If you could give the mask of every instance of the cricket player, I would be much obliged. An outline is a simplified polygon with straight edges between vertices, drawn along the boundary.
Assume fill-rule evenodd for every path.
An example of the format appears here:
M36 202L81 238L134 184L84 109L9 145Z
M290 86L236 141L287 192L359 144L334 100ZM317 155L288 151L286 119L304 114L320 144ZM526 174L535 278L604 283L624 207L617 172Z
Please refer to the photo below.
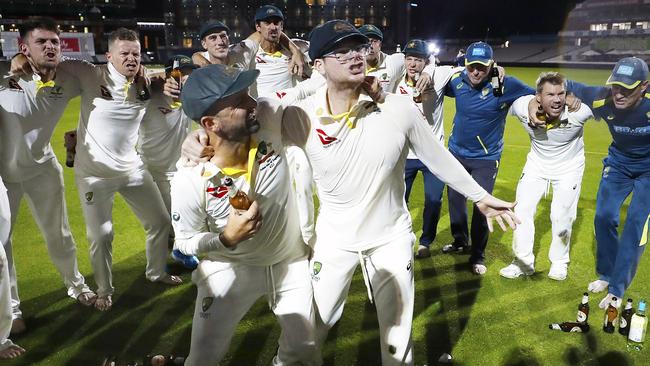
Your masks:
M601 292L608 288L608 293L599 304L602 309L606 308L614 296L621 300L634 277L640 258L648 242L650 219L650 93L648 93L648 64L638 57L627 57L618 61L604 87L587 86L573 81L567 82L567 91L574 94L590 107L595 117L604 120L608 125L613 141L603 162L602 176L596 200L596 210L594 225L597 245L596 271L600 277L588 285L588 289L593 292ZM626 198L632 196L627 212L627 217L620 239L618 230L621 208Z
M10 207L5 187L0 176L0 359L5 359L16 358L24 353L25 349L14 343L8 338L10 334L13 322L11 295L11 280L9 276L9 269L8 262L4 247L4 243L8 242L11 224L10 213Z
M429 53L426 42L422 40L415 39L408 42L403 50L405 57L405 71L397 86L397 94L412 96L421 110L439 141L444 145L443 104L445 87L453 74L462 69L449 66L440 66L435 69L432 85L421 93L415 88L416 83L424 69L429 63ZM410 147L405 169L406 197L407 205L412 185L419 170L423 175L425 195L423 214L423 228L415 258L430 258L430 245L435 239L440 212L444 183L429 171L417 157Z
M69 296L88 306L93 304L96 296L88 287L77 266L76 247L69 227L64 191L62 169L55 156L50 143L52 134L69 101L80 94L72 72L58 69L60 58L60 43L58 26L51 18L37 18L21 24L21 55L15 58L17 64L21 58L28 72L21 75L9 75L10 65L6 62L0 62L0 158L0 172L6 185L10 208L8 214L11 218L10 232L3 244L6 253L11 289L11 299L14 322L13 333L18 333L25 330L18 293L16 272L13 259L10 235L13 230L22 198L26 196L30 209L47 245L49 256L62 278Z
M535 266L535 256L533 252L535 232L534 222L536 209L540 199L548 194L549 186L553 188L553 195L550 214L552 238L549 253L551 264L548 277L557 281L565 280L567 275L572 227L575 220L585 164L583 133L583 128L586 121L593 116L588 106L583 104L577 112L569 112L566 102L566 82L564 76L556 72L542 72L536 82L536 94L519 97L511 106L511 113L518 117L530 137L531 147L517 187L515 213L522 223L515 229L512 243L515 259L511 264L499 271L500 275L506 278L533 275ZM528 105L533 98L539 103L546 122L544 126L533 128L529 126Z
M518 97L534 94L534 90L513 77L507 76L503 81L502 95L498 96L494 95L489 76L494 64L492 48L485 42L475 42L468 47L466 57L466 70L453 75L447 87L445 95L456 98L456 110L452 131L448 145L451 152L479 184L490 193L493 189L503 148L503 137L505 126L505 120L510 106ZM489 233L486 221L478 208L474 207L470 232L468 234L467 209L465 195L458 192L451 187L448 191L450 221L454 242L443 247L444 253L462 252L469 247L471 237L471 254L469 259L472 273L483 276L487 271L485 263L485 249L487 245Z
M114 290L111 271L113 230L112 225L112 210L115 192L119 192L144 226L146 233L146 278L152 281L173 285L181 284L182 280L165 272L168 236L171 225L163 200L153 180L136 151L138 132L150 95L143 82L135 78L140 68L140 45L136 32L121 27L109 36L108 65L96 66L81 62L64 62L60 65L74 71L78 76L81 87L81 106L75 160L75 178L86 223L86 227L98 296L95 306L100 312L111 309Z
M138 151L145 165L146 169L151 175L163 199L168 215L171 215L170 181L176 171L176 164L180 156L181 145L187 135L191 130L191 120L183 113L180 102L163 94L163 84L159 78L152 84L151 97L140 125L138 144ZM176 61L183 76L183 81L189 76L194 69L198 68L188 56L176 55L168 60L165 66L165 73L168 78ZM194 269L198 266L198 259L194 256L186 256L177 250L173 250L171 254L172 258L187 268ZM170 230L170 241L173 247L173 230Z
M186 82L181 95L183 109L188 116L199 123L207 135L214 154L210 160L195 167L179 169L172 181L172 216L176 237L176 247L186 254L205 256L192 276L198 290L193 322L190 353L184 365L217 365L226 352L237 324L259 298L265 295L282 328L277 355L273 359L273 365L316 365L320 363L314 337L313 295L308 272L307 248L302 240L286 156L283 149L282 114L275 99L260 98L257 103L248 93L248 88L253 85L260 72L256 70L243 71L222 65L209 65L194 72ZM253 202L248 210L237 210L231 206L224 178L233 178L235 188L246 193Z

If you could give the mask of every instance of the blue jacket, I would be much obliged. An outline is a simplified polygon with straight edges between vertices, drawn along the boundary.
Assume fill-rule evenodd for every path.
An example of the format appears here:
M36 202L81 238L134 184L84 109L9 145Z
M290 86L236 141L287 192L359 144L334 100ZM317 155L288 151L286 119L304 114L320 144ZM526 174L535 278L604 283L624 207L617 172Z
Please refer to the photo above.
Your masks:
M627 110L619 110L614 106L610 87L593 87L569 80L567 84L567 91L573 93L591 108L595 118L604 120L607 124L613 139L609 149L609 156L622 165L630 164L640 164L650 167L650 93L646 93L637 107Z
M456 98L456 113L454 117L452 131L449 140L449 150L456 155L469 159L500 160L503 148L503 139L506 117L509 109L513 102L521 96L534 94L535 91L514 77L506 76L504 82L503 94L500 98L493 95L491 84L487 80L474 89L469 82L466 70L453 75L447 86L446 95Z

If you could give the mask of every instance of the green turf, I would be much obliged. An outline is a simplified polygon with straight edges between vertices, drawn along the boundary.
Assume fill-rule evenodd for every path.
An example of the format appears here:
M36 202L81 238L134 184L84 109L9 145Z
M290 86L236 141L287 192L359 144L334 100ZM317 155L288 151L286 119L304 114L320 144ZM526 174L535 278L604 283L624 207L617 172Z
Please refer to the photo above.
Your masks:
M492 234L487 251L489 272L482 279L469 274L466 256L439 255L439 247L451 241L447 210L445 202L432 258L415 262L416 300L413 331L416 364L434 365L443 352L450 352L458 365L645 365L650 359L648 350L638 353L626 353L624 338L617 334L605 334L600 328L603 312L596 308L601 296L592 296L590 321L593 331L588 334L570 334L547 330L548 323L574 320L580 298L588 282L595 278L593 220L601 162L611 138L604 123L590 121L585 128L587 162L577 220L573 232L569 278L563 282L550 281L546 276L549 266L547 256L550 239L549 211L550 197L539 205L536 237L537 273L529 279L511 280L500 278L497 271L511 261L511 232ZM122 199L118 198L115 205L114 276L116 291L114 308L106 314L79 306L66 297L62 282L48 258L43 240L25 203L21 209L14 235L15 256L24 313L29 327L28 333L13 339L29 350L20 360L3 362L8 365L96 365L105 354L116 354L123 360L138 358L149 352L188 354L195 293L188 272L181 272L186 284L172 289L146 281L143 275L145 263L143 230ZM377 325L374 307L368 302L361 274L357 271L342 320L332 331L323 351L326 364L343 365L376 365L380 363ZM264 300L260 300L250 311L237 330L224 364L239 365L269 364L275 352L279 329ZM495 196L511 200L529 148L528 137L517 121L509 116L505 139L506 145L495 190ZM71 226L77 242L80 269L94 288L83 219L71 170L65 168L66 193ZM62 133L75 127L79 105L77 99L71 103L51 142L59 157L64 159ZM646 255L627 295L635 299L648 295L649 260ZM603 84L607 77L607 71L563 70L571 78L592 84ZM422 185L419 177L411 194L411 206L416 234L421 227ZM507 72L532 85L541 68L509 68ZM448 131L454 111L453 99L445 101L445 122Z

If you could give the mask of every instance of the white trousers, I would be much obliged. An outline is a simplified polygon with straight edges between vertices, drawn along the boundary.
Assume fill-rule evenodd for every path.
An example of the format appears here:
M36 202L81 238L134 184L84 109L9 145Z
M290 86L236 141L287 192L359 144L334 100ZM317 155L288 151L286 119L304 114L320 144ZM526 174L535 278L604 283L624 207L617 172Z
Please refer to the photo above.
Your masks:
M319 365L320 359L314 337L314 325L313 296L306 257L302 255L298 258L288 259L269 267L251 266L243 263L213 262L219 265L218 271L210 275L204 281L197 283L197 296L193 320L190 352L184 366L206 366L217 365L227 351L237 324L260 297L266 296L272 311L276 316L281 327L278 351L272 362L275 365Z
M291 174L291 178L294 185L295 194L302 236L305 243L313 247L315 239L314 230L314 210L313 187L313 172L310 164L303 150L296 146L290 145L285 148Z
M154 182L158 188L164 203L166 209L169 215L171 215L171 201L170 184L172 177L168 172L164 171L159 171L155 169L151 168L147 168L152 177Z
M150 281L155 281L165 274L165 268L168 252L167 245L170 226L170 219L160 194L150 174L144 170L139 170L129 175L106 179L94 177L85 177L76 173L75 178L86 224L87 237L90 245L90 257L99 296L111 295L114 291L112 284L112 246L113 236L112 213L115 193L119 192L142 224L146 233L146 254L147 262L145 274Z
M414 303L413 246L416 238L412 232L385 244L362 252L345 251L332 246L331 244L317 241L311 263L312 281L317 312L316 327L316 337L319 347L323 346L329 331L341 317L355 269L361 263L369 293L372 297L376 306L379 326L382 365L411 365L413 360L411 329Z
M12 313L11 292L8 261L6 255L3 244L8 241L10 230L10 207L5 187L0 177L0 351L4 350L12 345L12 341L8 339L11 330L13 318Z
M63 181L62 168L56 159L52 159L47 163L43 164L38 175L28 180L18 183L11 183L5 182L10 207L11 225L11 233L13 233L22 197L26 196L29 207L36 222L40 229L46 243L50 259L62 277L69 296L75 298L83 292L90 291L78 269L76 253L76 245L72 236L68 220ZM7 242L3 242L8 262L10 281L13 314L14 318L22 317L22 313L19 307L20 303L18 292L16 271L12 251L12 242L10 238Z
M542 197L547 194L550 185L553 190L550 215L552 239L549 251L549 259L552 264L565 264L569 263L570 242L573 223L576 219L577 205L580 194L583 170L573 172L557 179L544 179L532 169L525 168L517 187L515 213L521 223L514 232L512 245L516 264L534 270L535 257L533 252L535 232L534 222L537 206Z

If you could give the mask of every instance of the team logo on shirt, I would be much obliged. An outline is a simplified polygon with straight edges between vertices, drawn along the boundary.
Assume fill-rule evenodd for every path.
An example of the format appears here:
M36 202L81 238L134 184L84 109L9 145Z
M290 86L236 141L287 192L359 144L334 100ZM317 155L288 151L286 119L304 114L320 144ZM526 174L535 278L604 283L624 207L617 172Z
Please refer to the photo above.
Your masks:
M411 271L412 267L412 262L410 259L407 264L406 270L409 271Z
M481 96L480 99L486 99L490 92L490 88L488 87L484 87L481 92Z
M609 114L606 118L608 120L612 120L616 117L612 114Z
M266 63L266 61L258 55L256 55L256 62L259 63Z
M646 115L647 118L650 119L650 112L647 112Z
M86 202L90 204L91 203L92 203L94 197L94 193L92 192L86 192L85 195Z
M205 318L204 319L209 317L209 315L210 314L206 313L212 305L214 300L214 298L212 297L204 297L202 300L202 312L200 315L201 318Z
M207 187L206 192L216 198L222 198L227 195L228 191L227 187L225 186L220 186L216 187Z
M324 146L326 146L338 140L337 139L337 138L329 136L321 129L316 129L316 131L321 142Z
M317 261L313 263L313 275L318 275L322 268L322 263Z
M165 115L172 112L172 109L171 109L163 106L159 106L158 109L161 113Z
M24 92L24 91L20 86L17 80L13 78L10 78L8 82L8 85L10 90L14 90L22 92Z
M103 85L100 85L100 93L102 98L109 100L113 100L113 97L111 93L107 87Z
M57 85L53 86L50 91L50 96L56 98L60 98L63 94L63 89L61 86Z

